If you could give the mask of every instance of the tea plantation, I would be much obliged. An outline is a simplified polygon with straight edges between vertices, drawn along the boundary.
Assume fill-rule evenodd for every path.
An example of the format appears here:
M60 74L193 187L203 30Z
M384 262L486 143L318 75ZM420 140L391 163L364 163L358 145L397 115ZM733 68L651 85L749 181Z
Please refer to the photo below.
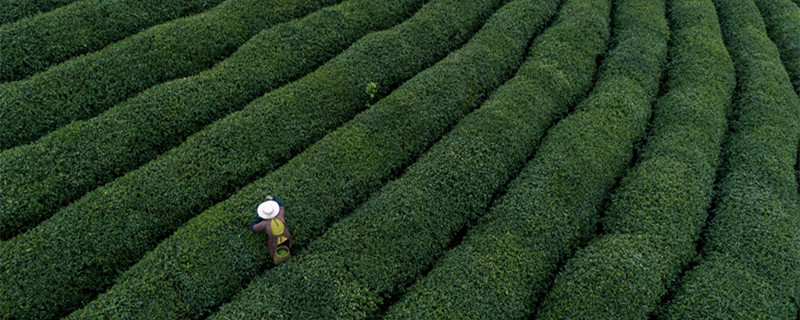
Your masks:
M794 0L119 0L0 0L0 319L758 319L800 319L800 1ZM293 237L292 259L276 267L269 255L266 236L247 228L268 194L286 203L286 224Z

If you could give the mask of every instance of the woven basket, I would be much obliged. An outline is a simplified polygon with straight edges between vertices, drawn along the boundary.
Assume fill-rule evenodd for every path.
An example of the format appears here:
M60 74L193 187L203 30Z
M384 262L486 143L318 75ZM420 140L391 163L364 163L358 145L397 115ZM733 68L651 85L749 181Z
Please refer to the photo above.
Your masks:
M273 257L273 261L275 265L277 265L287 261L291 258L291 253L288 247L286 246L278 246L276 249L275 254ZM286 252L283 256L278 253L282 250L286 250Z

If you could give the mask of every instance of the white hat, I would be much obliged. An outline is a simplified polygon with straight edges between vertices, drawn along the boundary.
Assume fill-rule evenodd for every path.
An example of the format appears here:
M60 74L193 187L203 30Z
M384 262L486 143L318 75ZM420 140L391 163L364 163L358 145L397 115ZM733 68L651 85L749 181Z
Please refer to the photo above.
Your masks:
M279 204L275 201L267 201L260 204L257 209L258 215L263 219L271 219L275 217L279 214L280 209Z

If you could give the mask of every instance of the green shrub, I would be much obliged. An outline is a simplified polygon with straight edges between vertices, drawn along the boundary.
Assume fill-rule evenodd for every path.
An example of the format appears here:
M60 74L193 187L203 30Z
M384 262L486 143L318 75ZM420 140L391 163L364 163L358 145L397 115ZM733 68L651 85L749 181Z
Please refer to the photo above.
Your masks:
M240 187L270 171L355 116L371 99L364 90L369 82L379 83L381 95L432 64L469 38L499 4L500 0L481 2L453 0L436 0L426 5L410 19L392 29L368 35L312 73L254 101L243 109L212 124L190 137L182 144L144 166L86 194L31 230L0 244L0 297L0 316L21 318L50 317L76 308L112 283L116 275L134 263L182 224L216 202L222 201Z
M556 276L552 287L541 306L539 318L582 319L646 319L657 307L669 286L696 254L695 247L707 217L706 212L711 203L713 186L722 142L726 129L732 94L736 84L733 65L724 45L712 0L677 0L670 2L671 40L666 94L660 97L654 109L651 132L640 154L639 163L621 180L603 220L605 234L596 238L567 261L563 271Z
M104 184L154 158L211 122L243 106L268 90L273 89L303 75L346 48L350 44L368 32L389 27L400 22L421 6L421 0L391 2L390 3L353 1L321 10L308 16L264 30L245 44L230 57L209 70L192 77L179 79L157 85L89 120L74 122L45 136L34 143L14 148L1 153L0 196L6 201L0 202L0 238L7 239L33 227L65 205L98 186Z
M200 1L174 0L169 1L149 0L109 0L97 1L83 0L31 18L0 26L0 82L20 80L46 68L75 56L94 51L147 27L184 16L203 11L220 3L223 0L204 0Z
M707 263L703 263L690 272L687 277L694 280L688 281L678 289L676 294L682 301L680 305L675 305L669 314L658 317L664 319L689 319L680 317L688 315L697 316L691 319L794 319L797 309L792 303L779 295L771 284L762 277L753 273L752 268L739 262L737 258L719 254L714 252L706 259ZM678 310L677 307L691 305L691 310ZM782 318L775 318L774 315L782 315ZM696 279L701 274L703 279Z
M520 64L530 37L542 29L557 7L556 1L533 1L525 0L507 5L487 23L470 44L437 65L417 75L386 97L276 170L226 200L192 219L120 277L114 287L84 308L72 314L70 318L96 319L106 317L148 318L157 315L164 318L194 317L229 299L267 264L265 241L245 228L246 221L252 220L254 207L267 191L287 203L287 220L294 239L293 255L323 231L327 225L360 203L425 150L466 113L473 108ZM175 283L181 287L192 287L190 292L173 292L171 286ZM515 16L514 23L500 23L503 16ZM475 86L463 85L467 77L476 79ZM504 49L486 50L487 46Z
M546 292L559 263L584 239L592 235L603 200L627 167L633 155L633 147L645 130L666 58L669 34L666 21L663 1L615 1L612 48L606 55L599 72L598 80L589 98L579 104L576 111L559 122L548 131L534 157L508 187L507 192L466 235L462 242L451 250L388 311L388 318L414 318L420 314L434 313L437 318L514 319L529 317L538 301Z
M738 82L737 96L734 100L730 133L723 148L723 159L712 216L706 233L703 251L706 257L700 264L686 274L674 297L665 308L662 317L668 319L733 318L754 318L787 319L796 317L800 292L800 216L797 198L797 184L794 167L797 157L797 142L800 137L800 98L795 94L776 47L769 39L757 7L751 0L716 0L715 4L719 13L723 37L734 63Z
M610 2L603 0L569 0L563 6L555 23L533 42L529 59L515 77L495 92L481 108L469 115L409 167L401 177L389 183L351 214L335 223L291 262L282 265L257 278L241 293L210 318L245 318L290 316L304 319L373 317L384 300L397 294L421 272L433 264L456 234L488 206L493 197L518 170L535 147L535 142L554 118L589 89L597 57L604 51L609 34ZM475 38L475 46L468 46L452 55L456 59L483 46L474 57L491 61L485 52L498 49L490 32L485 38ZM496 14L505 18L494 21L504 24L514 23L520 10L510 6ZM445 61L439 66L458 72L456 64ZM278 304L264 297L275 297L292 303ZM462 77L475 77L471 72L465 69ZM530 1L516 1L511 4L530 5ZM453 87L467 86L462 78ZM304 219L292 224L303 229Z
M77 1L75 0L0 0L0 25L10 23L26 17L33 16L39 13L48 11L68 4Z
M800 96L800 39L797 38L800 33L800 8L795 4L788 0L755 0L755 3L759 9L765 23L768 35L777 46L782 60L787 72L793 83L796 93Z
M0 84L0 150L30 142L74 120L90 118L133 95L163 81L191 75L206 69L233 52L250 38L268 26L298 17L341 0L281 0L268 2L256 0L227 0L216 7L197 15L168 22L148 29L106 47L99 51L74 58L24 80Z

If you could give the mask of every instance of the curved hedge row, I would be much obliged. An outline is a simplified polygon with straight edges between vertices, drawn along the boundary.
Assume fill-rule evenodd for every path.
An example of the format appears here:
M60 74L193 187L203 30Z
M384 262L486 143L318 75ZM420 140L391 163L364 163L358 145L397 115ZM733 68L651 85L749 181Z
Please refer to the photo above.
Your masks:
M352 118L373 99L364 89L371 83L377 83L379 96L433 63L470 37L499 4L500 0L481 2L450 0L436 0L426 5L410 19L392 29L368 35L312 73L254 101L243 109L216 122L190 137L182 144L147 164L106 185L94 190L29 231L0 244L0 297L0 316L13 316L17 318L51 317L76 307L113 282L115 276L137 261L162 238L170 234L190 218L215 203L223 200L237 189L281 164L329 132Z
M75 0L0 0L0 25L10 23L26 17L33 16L39 13L48 11L68 4L77 1Z
M598 80L589 98L580 104L575 112L559 122L547 132L535 156L508 187L507 192L467 234L461 244L452 249L389 310L387 318L412 318L420 314L435 314L436 318L515 319L530 317L537 300L546 293L550 279L558 271L557 266L582 240L592 235L598 211L608 191L627 167L632 156L634 144L644 133L666 58L669 33L665 18L664 1L615 1L613 48L607 54L600 69Z
M794 170L800 133L800 98L794 91L781 61L777 48L768 37L757 7L751 0L715 0L725 41L736 68L738 87L730 133L723 150L723 161L713 213L708 228L703 249L706 258L688 272L662 317L668 319L733 318L744 319L787 319L796 317L800 292L800 212L797 199L797 183Z
M109 0L97 1L83 0L31 18L0 26L0 82L18 80L74 56L94 51L147 27L187 15L203 11L220 3L223 0Z
M696 245L707 217L707 211L711 203L713 187L733 91L736 84L733 65L724 45L715 9L711 0L673 0L669 5L671 28L670 61L666 85L667 93L659 99L654 110L651 132L640 154L640 161L622 180L612 199L603 221L604 235L594 239L567 261L563 271L556 276L551 290L543 301L539 314L542 319L645 319L655 310L671 284L696 254Z
M759 0L754 2L759 9L765 23L768 35L777 46L784 66L793 84L796 93L800 96L800 38L797 37L800 33L800 0L795 0L796 3L786 0L766 1ZM795 166L798 183L800 183L800 153L798 153L797 162Z
M90 118L134 94L163 81L193 74L208 68L232 52L265 27L303 15L341 0L282 0L266 2L257 0L227 0L218 6L197 15L172 21L153 27L108 46L99 51L74 58L24 80L4 83L0 87L0 150L30 142L74 120Z
M212 69L195 76L162 83L122 103L94 118L84 121L77 121L47 135L34 143L0 152L0 163L2 167L0 197L5 200L0 205L0 238L7 239L31 228L86 192L115 178L154 158L209 123L243 106L263 93L311 71L368 32L391 27L410 15L422 5L421 0L392 1L392 3L351 1L329 8L322 9L305 17L264 30L241 47L229 58L219 63Z
M501 87L484 106L466 117L407 170L404 175L388 184L350 215L335 223L291 262L282 265L257 278L230 303L223 306L211 319L244 318L270 318L290 315L296 318L336 318L349 319L373 317L384 299L397 294L421 272L431 265L443 252L455 235L488 206L493 197L524 163L527 156L533 151L537 134L541 135L550 121L589 88L596 59L604 50L608 37L610 3L606 0L569 0L564 4L554 25L534 41L530 58L521 71L524 76ZM528 80L547 82L543 87L557 90L530 105L526 98L540 99L529 94L517 95ZM511 19L503 23L516 23L517 11L511 8L498 14ZM468 86L469 78L456 80L450 87ZM264 297L276 297L291 303L279 304ZM532 106L545 106L544 114L528 108ZM493 46L479 50L480 54L497 49ZM487 63L491 61L490 57L478 57ZM293 225L302 228L303 220ZM559 105L551 110L549 103ZM453 70L460 65L449 65ZM489 44L490 39L480 41Z
M788 0L754 0L763 18L769 36L779 49L781 59L786 70L792 81L796 93L800 96L800 37L800 8L795 4Z
M417 75L373 106L315 144L280 168L190 221L125 273L110 291L69 317L91 319L120 317L147 318L157 315L164 318L194 318L230 298L265 267L267 257L263 239L243 227L242 221L252 218L254 205L267 191L287 203L287 218L295 241L293 249L294 254L323 231L327 225L357 205L420 154L479 102L520 64L531 36L542 28L558 6L555 0L526 0L512 3L500 9L465 47L431 68ZM173 286L194 289L190 291L173 292ZM476 80L473 85L461 85L466 77ZM486 46L503 49L487 53ZM522 18L508 24L508 17Z

